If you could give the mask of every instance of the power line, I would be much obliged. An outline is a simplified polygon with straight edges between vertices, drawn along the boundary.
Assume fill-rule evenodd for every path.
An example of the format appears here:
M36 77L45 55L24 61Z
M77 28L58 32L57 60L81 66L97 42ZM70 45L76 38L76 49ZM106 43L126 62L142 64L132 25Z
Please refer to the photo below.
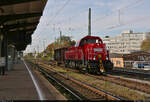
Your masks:
M135 2L127 5L121 8L114 11L110 14L106 14L106 15L93 21L92 23L94 23L98 20L100 19L101 20L105 19L106 17L111 16L114 12L115 14L117 10L118 14L118 21L120 25L121 23L121 16L122 10L135 7L137 6L137 4L145 0L136 0ZM80 25L78 27L82 26L84 25ZM84 24L85 27L87 24Z
M135 7L135 4L137 4L140 3L141 1L144 1L144 0L137 0L136 2L134 2L134 5L133 4L130 4L124 7L119 9L119 12L118 12L118 22L120 23L117 25L106 28L105 30L111 30L112 29L118 28L126 25L132 24L133 22L139 22L139 20L143 20L144 19L145 20L144 18L141 18L133 21L130 21L130 23L121 23L121 17L120 16L122 16L120 15L121 13L120 13L121 11L120 10L127 9L127 8L131 8L131 5L133 5L132 7L134 6Z
M56 13L52 18L50 21L50 24L53 20L54 22L56 18L61 12L69 3L71 0L67 0L64 4ZM48 23L47 25L49 25Z
M127 5L122 8L119 9L122 10L130 8L136 7L138 3L140 3L145 0L138 0L136 1L132 4Z
M121 27L127 25L135 23L133 22L138 23L145 20L150 18L150 16L146 17L144 17L137 19L133 21L130 21L130 23L126 23L114 26L106 28L109 30L109 29L113 29Z
M132 24L135 23L133 24L141 22L150 18L150 16L146 16L148 17L143 17L135 20L133 21L128 22L130 23L125 23L118 25L112 26L105 29L103 31L104 31L108 30L106 31L110 30L109 31L114 29L119 28L126 25ZM102 31L100 32L96 32L98 33L101 33Z
M96 20L101 20L106 18L106 17L110 16L114 13L118 12L119 9L121 15L121 11L124 9L126 9L134 6L140 2L144 1L142 0L136 0L138 1L133 2L135 3L129 4L121 8L114 11L109 14L106 14L105 16L98 18L92 22L94 23L98 21Z
M53 19L49 20L51 21L47 23L51 23L53 20L54 22L56 18L62 11L69 3L71 0L66 0L66 2L64 4L56 13L52 18ZM131 5L131 4L128 5L124 7L119 9L120 10L126 9L134 6L136 6L132 4L132 6ZM143 0L138 0L133 4L136 4L142 1ZM121 26L128 25L126 24L121 24L123 25L119 25ZM115 27L112 29L119 27L117 24L117 27L113 26ZM109 15L108 14L108 16L109 16ZM120 20L119 19L119 21L120 21ZM48 24L48 25L49 25L50 24ZM80 24L80 26L81 26L81 25ZM55 27L54 26L54 28L55 28ZM108 29L108 28L107 27L107 29ZM40 35L39 34L39 36L40 36Z

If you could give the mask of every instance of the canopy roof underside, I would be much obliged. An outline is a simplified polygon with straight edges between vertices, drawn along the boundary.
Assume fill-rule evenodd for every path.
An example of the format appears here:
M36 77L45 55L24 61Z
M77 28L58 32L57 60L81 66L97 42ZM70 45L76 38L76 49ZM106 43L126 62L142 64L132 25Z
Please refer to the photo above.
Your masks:
M2 34L8 38L8 44L12 44L13 45L17 48L18 51L25 50L26 46L31 43L32 39L31 40L31 36L35 30L43 13L43 11L47 2L47 0L0 0L0 34Z

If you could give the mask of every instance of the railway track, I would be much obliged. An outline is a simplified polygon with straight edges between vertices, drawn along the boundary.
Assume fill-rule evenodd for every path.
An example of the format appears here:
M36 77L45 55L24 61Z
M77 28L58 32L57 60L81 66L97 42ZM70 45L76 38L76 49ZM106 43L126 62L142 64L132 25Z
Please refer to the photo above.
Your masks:
M130 74L131 73L139 74L144 75L150 75L150 71L148 70L136 69L122 68L114 68L113 70L116 72L122 72Z
M130 100L130 95L124 96L124 90L123 92L124 88L123 87L129 88L126 90L130 90L131 89L135 91L133 92L131 91L132 94L131 95L133 100L135 96L135 100L137 96L138 98L138 93L141 94L145 95L143 96L139 96L142 97L146 97L143 99L149 99L149 88L147 87L150 87L149 85L149 81L148 84L144 82L142 83L144 84L140 84L143 82L140 82L134 79L135 80L129 80L134 78L119 77L121 76L112 75L108 74L103 76L101 75L97 75L89 74L85 71L80 71L76 69L72 68L67 68L62 65L61 66L57 66L56 62L54 61L50 62L44 61L39 61L38 63L43 65L48 68L50 67L55 70L58 68L66 70L68 74L71 72L80 74L81 76L84 75L88 76L89 77L94 78L94 80L99 80L99 82L104 82L108 83L107 82L116 84L117 85L122 86L123 89L122 90L123 91L121 95L120 92L122 91L120 90L119 94L117 91L117 94L114 89L114 91L107 89L106 90L112 93L116 93L115 94L116 95L120 97L124 97L121 99L127 99L129 98ZM82 80L80 81L85 82L93 86L93 84L92 84L89 82L87 82ZM94 85L96 87L100 88L105 89L105 87L100 87L96 85L96 86ZM66 72L64 73L63 71L62 74L66 74ZM127 95L127 93L130 94L130 92L126 92ZM79 80L81 79L76 78ZM139 99L141 99L140 97Z
M101 76L91 75L88 74L88 75L100 80L108 81L122 86L127 87L131 89L146 93L146 94L150 94L150 88L149 90L150 84L146 83L142 83L142 81L140 82L135 80L135 81L123 78L114 76L112 75Z
M111 82L122 86L127 87L131 89L135 90L149 94L150 94L150 90L149 87L150 89L150 84L148 83L142 82L144 81L133 80L129 80L129 78L125 78L117 76L116 78L116 75L107 74L103 76L102 75L98 76L100 75L95 75L89 74L85 72L83 72L84 74L95 78L99 80L102 80ZM80 74L80 71L79 70L67 68L67 70L74 71L75 72L79 72ZM47 63L45 64L49 64L53 66L57 66L53 60L52 63Z
M121 76L131 78L143 80L148 81L150 81L150 74L142 72L143 73L136 73L136 71L129 71L131 72L118 70L113 70L112 72L108 72L107 74Z
M39 64L38 67L39 71L45 75L45 76L54 80L58 82L56 83L62 84L65 89L69 90L69 93L70 91L73 96L74 94L74 98L75 96L77 100L87 99L90 100L118 100L122 99L118 97L113 95L113 94L106 92L103 90L98 89L94 87L80 81L70 77L66 75L64 75L56 71L49 68L46 68L48 67L42 64Z

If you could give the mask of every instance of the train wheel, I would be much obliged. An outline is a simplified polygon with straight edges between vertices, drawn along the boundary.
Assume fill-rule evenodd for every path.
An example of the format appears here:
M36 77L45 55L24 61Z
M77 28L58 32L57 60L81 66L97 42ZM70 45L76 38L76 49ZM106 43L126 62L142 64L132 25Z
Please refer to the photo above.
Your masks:
M78 62L76 62L76 69L79 70L80 68L80 66Z
M65 67L69 67L69 61L65 61Z
M65 63L65 67L68 67L68 65L69 64Z
M67 67L67 61L65 61L65 67Z
M99 72L96 67L95 70L94 69L95 72L93 73L97 75Z
M113 63L112 62L108 60L105 65L106 72L107 71L111 71L113 68Z
M90 72L89 65L87 63L86 68L86 70L89 74Z
M91 74L97 74L97 72L96 68L91 68L90 71Z

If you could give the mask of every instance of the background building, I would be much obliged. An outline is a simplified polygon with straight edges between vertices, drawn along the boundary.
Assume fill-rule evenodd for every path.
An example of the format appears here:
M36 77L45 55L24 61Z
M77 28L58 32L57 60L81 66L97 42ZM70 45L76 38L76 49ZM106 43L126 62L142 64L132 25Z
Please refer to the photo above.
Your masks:
M107 36L103 39L103 42L106 43L107 49L111 50L110 51L110 53L115 53L128 54L134 51L139 51L141 48L142 41L146 39L150 39L150 32L141 32L133 33L133 31L129 30L125 30L127 31L123 31L122 34L115 37L111 37Z
M114 66L114 67L125 68L131 68L135 67L139 68L147 66L150 66L150 52L142 51L135 51L137 52L133 52L129 54L121 54L111 53L110 56L110 60L113 62Z

